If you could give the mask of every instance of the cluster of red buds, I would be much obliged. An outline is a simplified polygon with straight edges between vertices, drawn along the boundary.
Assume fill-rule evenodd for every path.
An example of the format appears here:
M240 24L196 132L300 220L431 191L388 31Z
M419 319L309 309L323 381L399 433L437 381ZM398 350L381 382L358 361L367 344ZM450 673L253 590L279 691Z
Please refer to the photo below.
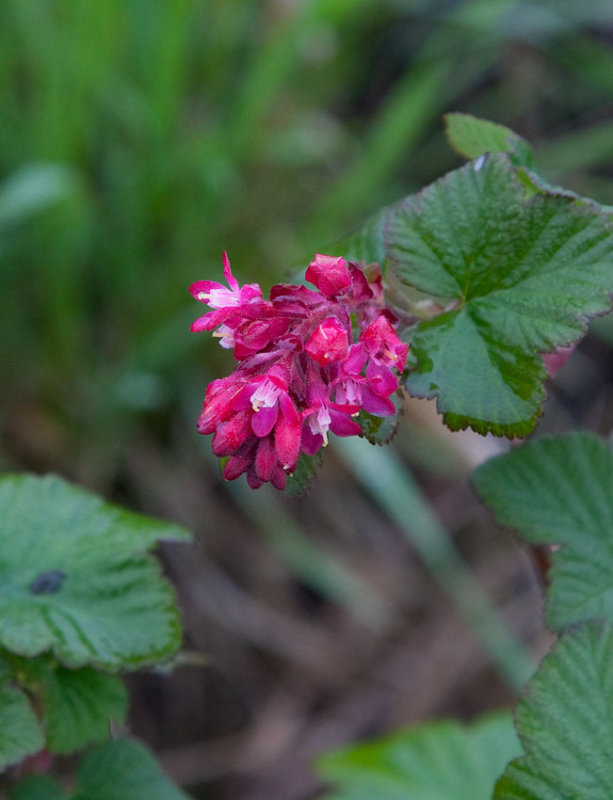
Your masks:
M283 490L287 477L295 470L301 453L313 455L327 443L329 430L339 436L361 435L362 430L356 419L361 411L384 418L396 412L390 397L397 391L410 347L399 339L393 327L397 320L384 303L380 271L375 265L365 271L341 258L317 254L304 275L317 289L310 289L303 285L280 284L273 286L266 301L258 284L238 285L224 252L224 275L229 288L212 281L198 281L189 288L194 297L214 309L192 323L192 331L213 330L223 348L233 349L237 367L230 376L213 381L207 389L197 429L203 434L213 434L212 449L217 456L227 458L223 476L231 481L246 471L248 484L257 489L266 481Z

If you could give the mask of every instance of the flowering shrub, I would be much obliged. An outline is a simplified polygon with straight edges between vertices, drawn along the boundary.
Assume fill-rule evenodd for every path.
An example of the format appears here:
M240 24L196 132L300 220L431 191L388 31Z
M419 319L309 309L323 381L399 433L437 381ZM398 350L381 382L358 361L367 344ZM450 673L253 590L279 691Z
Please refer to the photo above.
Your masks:
M230 376L213 381L207 388L197 430L203 434L213 434L212 447L215 454L226 459L223 476L230 481L246 472L249 485L254 489L269 481L280 490L296 468L301 452L311 457L327 444L329 430L339 436L361 435L362 428L356 419L361 411L380 417L392 416L396 409L390 398L398 389L409 347L399 339L394 329L396 317L384 304L380 270L376 265L365 271L343 258L317 254L304 275L316 288L310 289L303 285L279 284L271 288L269 300L264 300L259 284L239 285L232 274L228 256L223 253L224 273L229 289L213 281L198 281L189 288L194 297L214 309L192 323L192 331L213 330L223 348L233 349L238 366Z
M545 380L559 369L585 331L588 317L609 311L613 292L613 210L547 183L533 171L531 148L508 129L460 114L447 118L450 141L470 162L379 214L333 255L316 255L304 275L314 288L279 283L265 300L259 284L238 285L224 253L225 285L205 280L191 286L192 295L212 309L193 323L193 331L210 330L237 361L234 373L209 384L198 423L231 480L244 473L253 489L267 482L282 490L290 474L327 444L329 432L381 441L389 432L401 379L408 394L435 399L446 425L504 436L525 436L533 430L541 410ZM491 716L468 726L440 722L325 757L319 769L337 787L329 800L424 798L487 800L606 800L613 785L613 544L613 448L599 436L578 432L536 439L482 465L472 477L475 488L503 524L513 527L528 544L551 548L545 619L559 638L518 704L514 728L509 714ZM32 774L12 782L10 800L105 798L185 800L143 746L128 737L108 742L111 721L126 719L126 695L117 673L168 658L179 645L180 628L173 595L148 552L158 538L186 540L183 530L118 510L58 479L10 476L0 481L0 503L5 533L0 569L0 770L30 758L38 772L52 769L52 757L102 742L81 761L75 793L68 794L49 774ZM425 560L454 566L439 542L422 545L433 529L415 503L410 506ZM395 489L389 505L397 522L408 516L406 498ZM376 476L379 490L399 472L392 459ZM403 308L403 329L383 298L383 276L396 308ZM486 620L477 595L457 605ZM495 648L508 663L514 656L502 648L499 636Z
M380 212L332 255L316 255L305 276L314 287L277 285L266 301L258 284L239 286L224 255L224 272L229 288L207 280L192 285L192 294L213 309L195 322L192 329L215 331L223 347L234 350L236 370L208 386L198 426L201 433L213 435L213 452L225 459L224 476L231 480L245 472L252 488L270 482L281 490L301 457L307 459L327 444L328 434L371 436L373 418L387 421L395 415L393 398L400 386L415 396L435 399L444 423L453 430L469 427L480 433L512 437L530 434L541 412L546 379L560 369L585 331L588 317L610 310L613 287L613 233L611 209L549 184L534 172L530 146L506 128L462 115L447 118L449 141L470 161L419 192ZM533 692L519 703L514 732L510 715L493 716L464 729L449 723L431 725L324 757L320 769L336 786L329 800L441 797L506 800L605 800L613 784L611 736L613 625L613 552L611 544L613 457L610 445L589 434L541 438L483 465L474 476L475 487L503 524L512 525L529 544L565 545L553 553L547 596L547 621L560 639L528 685ZM402 327L383 299L383 280L394 308L402 309ZM380 477L394 481L391 469Z

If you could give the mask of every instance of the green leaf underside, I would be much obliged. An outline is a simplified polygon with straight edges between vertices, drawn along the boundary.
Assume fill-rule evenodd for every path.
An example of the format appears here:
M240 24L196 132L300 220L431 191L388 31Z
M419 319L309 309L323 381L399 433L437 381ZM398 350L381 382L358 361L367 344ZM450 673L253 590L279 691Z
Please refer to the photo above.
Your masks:
M478 469L473 476L473 481L484 502L493 509L499 522L517 530L522 538L531 543L547 543L564 545L552 554L551 582L548 591L547 622L552 629L559 630L574 623L599 617L613 620L613 453L606 442L591 433L577 432L560 436L539 438L507 454L492 459Z
M61 787L57 782L45 775L30 775L13 787L9 795L9 800L65 800L66 796Z
M161 576L158 562L146 552L160 539L187 541L188 535L183 529L108 505L97 497L54 476L41 477L27 476L7 476L0 481L0 506L3 516L3 537L0 552L0 644L14 653L30 657L51 650L65 666L78 667L88 664L112 671L152 663L173 653L180 644L180 622L173 591Z
M89 667L73 671L59 665L56 669L49 668L45 670L43 696L43 718L46 731L48 748L52 753L65 754L79 750L90 744L103 742L108 738L110 721L124 722L127 712L128 701L126 688L119 677L102 673Z
M531 165L533 160L532 149L528 143L509 128L487 120L480 119L468 114L458 113L450 113L445 115L446 133L451 146L461 155L469 159L475 159L486 153L509 153L516 164Z
M156 759L144 745L132 739L126 738L110 742L88 752L80 764L78 775L78 791L71 800L190 800L165 775Z
M542 384L546 374L540 354L574 342L584 334L588 317L607 311L610 305L608 294L613 288L613 228L594 207L565 197L536 195L527 198L506 155L496 154L448 174L415 196L408 198L388 220L386 242L390 268L401 283L427 294L451 309L414 327L410 333L411 351L418 364L409 374L407 388L412 395L438 399L438 407L448 425L455 429L469 426L482 433L491 431L498 435L525 435L533 428L544 395Z
M442 721L415 727L373 743L361 744L340 752L324 756L319 763L319 772L335 786L325 800L439 800L489 800L496 779L507 763L521 752L510 716L506 713L490 715L466 727L455 721Z
M493 800L603 800L610 797L613 784L613 633L609 624L592 622L580 626L562 637L552 652L542 663L517 711L517 726L525 755L510 764L496 786Z
M0 771L12 764L17 763L26 757L35 753L42 749L44 745L44 736L40 725L26 695L19 689L5 684L0 687Z

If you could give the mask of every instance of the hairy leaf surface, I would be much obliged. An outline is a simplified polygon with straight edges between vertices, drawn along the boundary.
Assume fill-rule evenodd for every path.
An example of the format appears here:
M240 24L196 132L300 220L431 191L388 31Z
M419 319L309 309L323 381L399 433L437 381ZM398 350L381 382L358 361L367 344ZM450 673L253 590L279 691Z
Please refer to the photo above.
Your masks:
M5 684L0 686L0 771L12 764L17 763L26 757L35 753L42 749L44 745L44 736L40 725L26 695L19 689Z
M59 666L46 669L43 679L43 717L46 729L47 745L51 752L61 754L77 751L90 744L102 742L108 738L110 721L124 722L128 703L127 692L123 682L119 677L102 673L90 667L74 670Z
M484 718L467 727L453 721L442 721L415 727L373 743L361 744L340 752L324 756L319 763L319 772L335 786L325 800L439 800L489 800L497 777L508 762L521 751L509 714L496 714Z
M473 481L484 502L493 509L499 522L515 529L526 542L559 544L563 546L552 554L551 582L548 591L547 622L557 631L573 623L599 617L613 621L613 453L608 443L591 433L577 432L554 437L542 437L482 465L473 475Z
M99 498L54 476L41 477L27 476L8 476L0 481L0 506L3 516L2 544L0 548L0 644L14 653L30 657L49 650L66 666L76 667L88 664L110 670L136 667L170 655L179 646L181 633L179 616L172 588L161 576L158 562L147 553L159 539L187 540L188 534L182 529L108 505Z
M123 738L103 745L88 752L80 764L78 775L78 792L71 800L140 800L189 800L188 796L178 789L167 777L150 751L141 743L129 738Z
M410 334L411 353L417 364L409 374L407 389L414 395L438 399L438 406L450 428L457 429L469 426L482 433L512 436L527 434L535 424L544 394L542 385L546 374L540 354L574 342L584 334L588 317L608 311L613 283L613 227L596 206L565 196L538 194L527 196L506 154L493 154L456 170L405 201L387 223L386 244L391 271L409 292L416 289L437 300L447 311L416 325Z
M610 624L592 622L580 626L562 637L552 652L543 662L528 688L528 695L520 702L517 712L517 726L525 755L510 764L496 786L494 800L596 800L610 797L613 784L613 634Z

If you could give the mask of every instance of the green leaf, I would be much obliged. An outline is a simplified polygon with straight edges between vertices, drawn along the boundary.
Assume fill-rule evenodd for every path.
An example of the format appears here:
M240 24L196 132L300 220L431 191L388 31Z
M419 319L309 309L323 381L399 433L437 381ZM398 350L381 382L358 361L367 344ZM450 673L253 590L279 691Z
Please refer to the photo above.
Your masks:
M6 683L12 679L13 675L13 669L9 663L5 659L0 656L0 684Z
M9 476L0 480L0 512L3 518L2 543L0 547L0 644L14 653L30 657L51 650L65 666L76 667L88 664L112 671L152 663L171 654L180 645L181 627L172 587L161 577L159 564L147 552L158 539L186 540L189 536L183 529L105 504L101 499L56 477Z
M1 685L0 690L0 771L12 764L17 763L26 757L40 751L44 746L44 736L40 725L27 697L20 689L7 685Z
M517 712L517 726L525 755L510 764L496 786L494 800L603 800L610 797L613 784L613 634L609 623L588 623L564 635L551 653L543 662L529 686L527 696L520 702Z
M319 469L323 461L323 456L320 450L311 457L302 452L295 471L288 477L285 490L286 495L293 498L302 497L307 492Z
M319 772L337 786L326 796L326 800L435 800L489 800L496 779L506 764L521 751L509 714L501 713L485 717L468 726L452 721L442 721L414 727L377 742L357 745L346 750L324 756L319 763Z
M88 752L80 764L78 775L78 792L71 800L189 800L188 796L181 791L169 780L152 754L144 745L132 739L124 738L103 745Z
M462 113L449 113L444 116L447 136L452 147L461 155L469 159L475 159L486 153L508 153L515 165L531 166L533 161L533 152L529 143L505 126Z
M379 445L389 444L393 438L397 429L403 406L402 407L403 400L401 395L397 392L390 397L396 408L395 413L387 417L378 417L361 410L357 419L362 429L362 437L372 444Z
M66 796L58 783L46 775L29 775L12 788L9 794L9 800L66 800Z
M126 688L119 677L102 673L90 667L74 670L68 669L60 665L54 669L50 665L44 670L43 697L43 720L46 730L48 748L52 753L65 754L79 750L90 744L103 742L108 738L110 721L124 722L127 712L128 700Z
M534 426L544 394L542 385L546 374L540 354L574 342L584 334L588 317L608 311L613 283L613 228L595 207L566 197L535 194L527 198L506 155L495 154L448 174L417 195L408 198L389 221L386 234L390 268L401 283L434 297L448 311L414 326L410 335L412 355L417 364L409 374L407 388L413 395L437 399L445 421L453 430L470 426L479 432L510 436L527 434Z
M548 591L547 622L552 629L559 630L573 623L598 617L613 620L613 454L609 445L597 436L582 431L554 437L543 437L485 463L473 474L473 481L484 502L493 509L499 522L516 529L524 540L531 543L547 543L564 545L552 554L551 582Z

